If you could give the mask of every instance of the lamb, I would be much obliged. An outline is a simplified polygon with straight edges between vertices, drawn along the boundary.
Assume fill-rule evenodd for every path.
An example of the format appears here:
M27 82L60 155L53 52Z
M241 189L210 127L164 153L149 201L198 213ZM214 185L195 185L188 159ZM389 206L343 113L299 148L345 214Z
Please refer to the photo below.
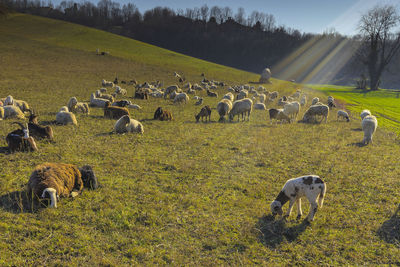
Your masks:
M319 98L318 97L314 97L312 100L312 104L310 105L314 105L318 103L319 102Z
M301 97L300 104L301 106L305 106L307 102L307 97L308 96L304 95Z
M42 198L50 198L51 200L50 207L57 208L57 201L59 197L75 197L82 192L83 188L95 189L100 186L91 166L86 165L81 168L77 168L75 165L60 163L44 163L36 166L31 175L27 184L27 190L29 195L33 195Z
M101 90L96 90L95 94L96 98L100 98L108 100L112 103L113 101L114 103L114 96L109 94L104 94L99 91Z
M142 134L144 133L144 129L142 124L138 121L130 118L129 115L124 115L118 120L117 121L114 126L114 131L117 133L138 133Z
M10 119L14 118L19 119L24 119L25 117L24 113L21 110L21 109L16 106L7 105L3 107L4 111L4 116L3 114L4 119Z
M290 216L293 205L297 202L297 207L298 213L297 218L298 220L302 217L301 200L302 197L306 197L310 203L310 211L307 217L307 221L309 222L313 221L315 215L318 209L318 206L322 208L324 199L326 192L326 185L324 181L320 179L320 177L316 175L308 175L290 179L287 181L278 195L274 201L270 204L271 211L274 216L277 214L282 215L283 213L282 206L289 200L289 207L287 212L284 217L285 219ZM317 203L317 197L318 199L318 204Z
M218 94L215 92L213 92L208 89L207 90L207 96L214 97L218 97Z
M347 120L348 123L350 121L349 116L347 112L343 110L338 110L337 113L337 120L339 120L339 118L342 118Z
M247 112L248 116L248 122L249 120L252 109L252 105L253 103L251 99L247 98L243 99L234 101L232 108L229 113L229 120L232 121L235 115L238 115L238 122L240 113L242 116L242 120L244 120L245 113Z
M71 112L68 111L68 107L65 106L64 105L56 115L56 123L59 124L66 125L70 124L77 125L77 121L75 115Z
M371 115L367 115L362 121L362 129L364 133L364 137L362 143L365 145L372 143L372 139L374 132L375 132L378 125L378 122L375 116Z
M254 109L261 110L266 110L266 107L264 103L257 103L255 104L254 105Z
M178 102L182 102L184 101L186 105L187 101L189 101L189 96L185 93L180 93L176 95L174 99L174 103Z
M330 108L336 107L335 103L334 102L334 98L332 96L328 96L328 101L327 101L329 109Z
M196 115L195 116L196 122L199 122L200 117L203 123L203 118L206 117L206 123L207 121L207 117L209 117L209 121L211 121L211 108L207 105L203 107L200 112Z
M110 81L107 81L103 79L102 82L102 86L105 87L114 87L114 83Z
M325 117L325 123L327 123L327 118L329 114L329 107L326 105L322 104L320 105L314 105L310 106L303 116L302 120L301 120L297 122L308 123L312 123L316 122L316 116L322 116L322 118L320 122L319 122L320 124Z
M78 102L77 98L72 96L68 102L67 106L70 112L77 113L89 114L90 112L88 104L83 102Z
M163 110L162 107L158 107L155 112L154 115L154 120L159 119L160 121L164 121L173 120L173 117L171 112L166 110Z
M127 90L120 87L121 86L116 86L115 94L120 95L125 95L127 94Z
M9 133L6 137L6 141L8 145L8 148L11 154L12 153L18 151L28 152L31 151L37 151L38 149L35 141L33 137L29 136L29 130L28 125L24 126L23 124L18 122L13 122L21 126L20 133L15 133L19 130Z
M371 112L370 111L365 109L365 110L362 111L360 115L362 121L366 116L371 115Z
M129 111L127 108L115 106L110 106L110 104L109 102L105 104L104 111L104 117L107 118L114 119L118 119L125 115L128 115L129 117Z
M106 103L110 103L110 101L105 99L99 98L96 97L94 92L93 94L92 92L90 100L90 105L96 107L104 108L106 104Z
M293 101L295 102L291 102L284 105L284 110L283 112L290 118L296 120L297 118L297 116L300 110L300 103L297 101Z
M275 119L278 121L282 121L281 122L282 125L283 121L287 121L289 124L291 120L290 119L283 111L285 110L281 109L276 109L272 108L270 109L269 110L270 121L272 124L272 120Z
M227 99L223 99L218 103L216 108L220 116L219 122L225 121L225 117L224 116L228 114L232 108L232 102L229 100Z
M229 92L223 96L223 99L226 99L231 101L232 103L234 100L234 95L230 92Z

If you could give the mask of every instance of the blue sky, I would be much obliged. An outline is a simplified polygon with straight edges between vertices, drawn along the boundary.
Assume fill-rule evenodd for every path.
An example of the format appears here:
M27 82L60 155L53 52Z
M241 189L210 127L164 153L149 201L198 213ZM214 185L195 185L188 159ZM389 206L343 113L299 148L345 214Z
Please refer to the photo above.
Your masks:
M400 0L246 0L220 0L216 1L206 0L112 0L122 4L130 2L134 3L142 13L147 10L158 6L169 7L175 10L179 8L184 10L187 8L199 7L206 4L210 7L215 5L223 7L229 6L235 14L239 7L243 7L248 15L254 10L274 15L278 26L282 25L300 30L302 32L321 33L327 29L332 28L343 34L351 35L357 33L357 25L361 14L378 4L390 4L395 5L399 10L400 4ZM54 3L57 4L62 0L55 0ZM97 0L89 0L97 4Z

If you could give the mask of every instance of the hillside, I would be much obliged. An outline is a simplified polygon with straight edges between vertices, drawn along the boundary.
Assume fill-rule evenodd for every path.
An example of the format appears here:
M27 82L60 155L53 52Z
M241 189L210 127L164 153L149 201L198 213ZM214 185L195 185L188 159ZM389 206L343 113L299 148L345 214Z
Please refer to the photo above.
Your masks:
M379 127L374 137L374 145L361 147L362 133L357 115L350 123L337 122L335 112L331 112L328 123L319 125L289 124L270 124L266 111L253 110L250 122L219 123L216 109L212 110L211 123L195 123L194 116L200 109L192 98L187 105L178 105L163 99L136 100L130 98L134 91L133 86L127 86L129 100L142 106L143 110L130 110L133 118L143 121L144 135L127 134L123 135L110 134L115 121L103 118L102 109L92 108L90 115L77 115L78 127L53 125L55 142L38 141L39 152L6 154L5 135L17 127L8 120L0 121L0 248L0 266L46 265L82 265L105 266L154 265L326 265L399 264L400 219L395 213L400 195L399 142L395 134ZM91 93L100 87L102 79L113 80L116 74L122 80L135 79L139 82L161 80L166 85L178 83L172 72L183 73L191 83L200 82L202 72L210 79L223 81L229 85L242 84L258 80L258 75L202 61L119 36L68 23L33 16L16 14L0 21L0 98L11 94L17 99L25 99L39 114L39 121L45 124L54 120L56 112L74 95L81 101L88 101ZM79 166L91 164L103 187L95 191L85 191L75 199L61 199L58 209L30 207L23 189L34 166L45 161L73 163ZM317 212L314 222L310 225L295 220L295 209L287 222L271 219L269 207L287 179L308 174L317 174L328 184L324 207ZM288 95L302 88L310 97L317 96L326 102L326 96L321 92L306 89L299 85L273 79L266 89ZM175 121L167 122L151 120L158 105L171 110ZM217 90L220 98L210 98L199 92L213 109L226 90L225 86ZM110 56L95 56L96 48L110 52ZM308 200L303 200L303 213L308 214Z

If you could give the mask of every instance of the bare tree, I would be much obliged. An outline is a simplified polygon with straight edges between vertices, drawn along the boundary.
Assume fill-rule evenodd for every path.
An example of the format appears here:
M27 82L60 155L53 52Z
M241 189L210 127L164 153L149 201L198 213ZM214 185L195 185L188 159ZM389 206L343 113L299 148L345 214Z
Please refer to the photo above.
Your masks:
M361 17L359 24L359 30L362 37L362 44L358 55L360 59L367 67L370 79L370 90L377 90L379 86L382 73L393 58L400 49L400 33L393 34L392 30L400 23L400 18L394 6L390 5L386 5L384 6L376 6Z
M237 12L235 16L235 20L240 24L244 25L245 23L245 11L243 7L239 7Z
M203 21L207 21L208 20L209 12L209 8L206 4L202 6L200 10L201 12L201 16Z

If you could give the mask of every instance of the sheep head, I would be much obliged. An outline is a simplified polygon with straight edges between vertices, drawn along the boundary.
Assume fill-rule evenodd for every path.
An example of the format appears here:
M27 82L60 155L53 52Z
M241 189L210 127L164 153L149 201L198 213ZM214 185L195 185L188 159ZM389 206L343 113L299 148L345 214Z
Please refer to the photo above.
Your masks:
M82 180L84 184L84 187L88 188L93 190L98 188L99 186L99 184L97 178L94 173L92 167L88 165L84 165L81 169L80 167L79 170L81 174Z
M281 215L283 214L282 207L282 205L280 201L274 200L271 204L270 208L271 208L272 215L274 215L274 216L278 214Z
M56 189L52 188L47 188L45 189L44 189L42 194L41 197L41 198L48 199L50 198L51 202L50 207L55 208L57 208L57 202L59 199L59 195L57 193Z

